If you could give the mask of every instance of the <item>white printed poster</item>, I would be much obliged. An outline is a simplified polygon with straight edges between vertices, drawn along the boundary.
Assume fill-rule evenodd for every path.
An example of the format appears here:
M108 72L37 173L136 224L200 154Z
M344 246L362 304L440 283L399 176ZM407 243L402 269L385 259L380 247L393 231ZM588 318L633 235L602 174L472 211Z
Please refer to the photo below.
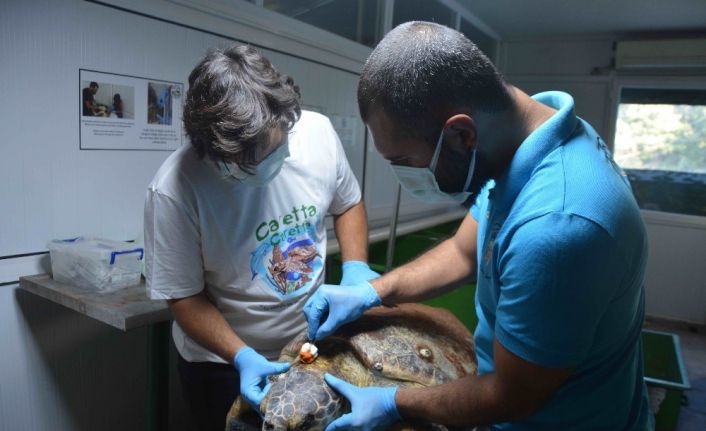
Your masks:
M79 73L80 93L80 150L100 149L127 150L174 150L182 145L182 134L181 111L184 85L180 83L80 69Z
M362 128L360 121L357 116L346 116L334 114L329 116L331 122L341 141L342 145L346 151L353 151L358 144L358 130Z

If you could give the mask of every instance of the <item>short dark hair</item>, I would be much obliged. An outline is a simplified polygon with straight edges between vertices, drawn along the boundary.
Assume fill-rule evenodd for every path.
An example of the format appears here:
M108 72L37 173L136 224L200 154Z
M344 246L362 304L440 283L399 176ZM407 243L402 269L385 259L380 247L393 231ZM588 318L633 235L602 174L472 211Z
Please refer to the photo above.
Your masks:
M459 32L435 23L416 21L402 24L390 31L375 48L366 62L358 86L358 100L361 116L367 122L372 110L380 109L394 122L399 135L433 141L438 134L443 117L451 109L460 107L487 112L503 111L511 107L512 99L503 78L491 62L476 45Z
M93 81L91 83L90 81L89 87L94 87L99 88L99 86L97 82Z
M186 96L183 117L185 131L201 159L207 154L212 158L224 158L237 163L244 169L252 168L256 163L256 148L266 139L271 128L280 126L289 131L301 114L299 89L290 77L279 73L267 59L251 46L235 45L224 49L211 49L200 63L194 68L189 77L189 89Z

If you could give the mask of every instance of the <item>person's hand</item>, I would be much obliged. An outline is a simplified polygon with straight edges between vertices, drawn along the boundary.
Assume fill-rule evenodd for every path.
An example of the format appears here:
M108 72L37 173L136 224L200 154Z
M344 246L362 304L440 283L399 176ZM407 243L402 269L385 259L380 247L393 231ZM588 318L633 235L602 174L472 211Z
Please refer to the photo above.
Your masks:
M343 263L342 268L343 273L340 285L352 285L371 280L380 277L380 274L372 270L366 262L350 260Z
M233 361L234 366L239 371L240 385L240 390L243 398L260 414L260 403L269 390L271 383L267 380L267 376L286 372L290 367L289 363L270 362L250 347L247 346L240 349L236 354Z
M358 387L327 373L324 378L327 383L339 394L349 400L351 407L351 412L340 417L328 425L324 431L352 430L361 431L382 430L394 423L401 420L396 404L395 397L398 387Z
M381 303L381 299L374 288L367 281L349 286L327 285L320 286L317 290L306 302L303 309L308 325L307 338L312 341L321 340L329 336L342 325L358 318L368 309Z

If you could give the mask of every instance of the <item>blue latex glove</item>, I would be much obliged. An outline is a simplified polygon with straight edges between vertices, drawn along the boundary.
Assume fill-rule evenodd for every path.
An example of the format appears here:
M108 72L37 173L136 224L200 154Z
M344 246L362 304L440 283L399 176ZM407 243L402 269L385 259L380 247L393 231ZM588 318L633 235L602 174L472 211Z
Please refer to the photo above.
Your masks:
M239 372L241 396L259 413L261 413L259 407L262 400L267 393L271 385L267 378L270 375L286 372L290 367L289 363L270 362L250 347L247 346L240 349L236 354L233 361L235 367Z
M340 284L345 286L348 285L352 285L368 281L380 277L380 275L371 269L367 263L360 261L345 261L342 266L343 275Z
M381 303L381 299L373 287L367 281L349 286L327 285L320 286L317 290L306 302L303 309L308 325L308 339L314 341L326 338L342 325L358 318L368 309Z
M327 373L324 379L335 391L349 400L351 404L351 412L340 417L328 425L324 431L336 431L345 429L366 431L373 430L383 430L395 422L400 421L401 417L397 409L395 398L398 387L358 387Z

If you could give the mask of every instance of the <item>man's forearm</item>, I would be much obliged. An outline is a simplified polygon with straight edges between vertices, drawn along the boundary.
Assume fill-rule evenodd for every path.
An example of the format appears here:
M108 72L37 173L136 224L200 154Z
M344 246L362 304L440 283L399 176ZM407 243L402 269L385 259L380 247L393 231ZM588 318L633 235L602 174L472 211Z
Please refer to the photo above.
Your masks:
M424 388L400 389L396 395L396 403L401 416L406 419L420 419L449 426L467 427L487 425L524 419L536 411L543 402L545 398L538 399L534 397L532 388L526 388L519 384L514 389L499 383L497 373L489 373L481 376L472 375L441 385Z
M506 349L496 338L493 342L494 371L480 376L471 375L442 385L425 388L401 389L396 393L396 401L399 412L405 418L421 418L436 423L453 426L471 426L513 421L525 418L538 411L572 374L574 370L567 368L549 368L529 362Z
M191 297L168 301L172 313L182 329L194 340L205 348L215 353L225 360L230 363L239 349L245 345L233 330L218 309L208 299L205 295L202 293Z
M474 269L474 260L465 252L457 248L453 240L449 239L428 251L416 259L371 282L385 303L392 303L415 302L433 297L451 289L462 282L470 279Z
M493 392L492 374L481 376L470 376L441 385L419 389L400 388L396 395L397 408L404 419L420 419L449 426L478 426L507 421L515 418L510 406L503 406L502 402Z
M339 245L341 255L343 262L353 260L367 262L368 256L368 230L366 213L362 199L360 202L341 214L334 217L334 227Z
M411 262L398 268L382 277L372 282L384 303L398 303L424 300L448 291L462 282L471 280L476 268L476 258L477 222L468 214L461 223L454 236L443 242Z

